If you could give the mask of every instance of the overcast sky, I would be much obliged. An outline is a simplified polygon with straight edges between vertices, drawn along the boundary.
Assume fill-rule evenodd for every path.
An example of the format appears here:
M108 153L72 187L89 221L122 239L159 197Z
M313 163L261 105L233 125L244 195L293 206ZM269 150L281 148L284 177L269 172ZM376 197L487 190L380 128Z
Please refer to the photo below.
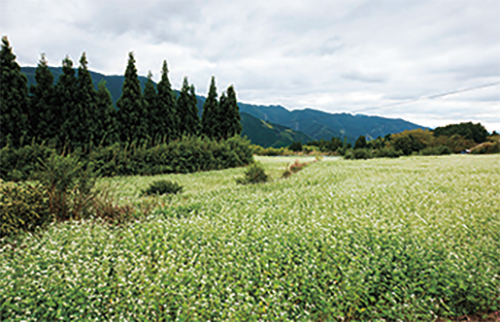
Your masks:
M233 0L0 0L0 34L7 35L20 64L24 66L36 66L41 53L45 53L50 65L59 67L66 54L77 64L82 52L86 51L90 69L101 73L124 75L129 51L134 51L140 76L152 71L155 80L159 80L162 61L166 59L170 70L170 80L175 88L180 88L184 75L195 85L198 94L206 95L211 75L215 75L219 93L231 84L235 85L239 101L265 105L278 104L290 109L312 108L334 113L345 112L400 118L431 127L466 121L481 122L490 131L500 131L500 0Z

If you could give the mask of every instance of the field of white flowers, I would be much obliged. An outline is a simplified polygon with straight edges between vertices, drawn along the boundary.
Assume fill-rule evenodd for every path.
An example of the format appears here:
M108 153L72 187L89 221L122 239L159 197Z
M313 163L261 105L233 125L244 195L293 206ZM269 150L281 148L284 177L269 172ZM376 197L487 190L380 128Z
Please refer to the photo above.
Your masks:
M271 182L254 185L236 185L235 178L243 175L244 168L180 175L169 175L150 177L119 177L102 179L98 184L114 191L121 204L150 205L150 212L138 221L120 226L111 226L90 221L56 224L38 235L24 235L18 245L4 244L0 250L0 320L174 320L178 321L255 320L289 321L404 320L428 320L466 315L494 315L500 308L500 156L453 155L441 157L414 157L357 161L326 159L313 163L287 179L279 178L287 165L295 158L258 158L272 178ZM184 187L184 193L171 197L140 197L140 191L159 178L173 179Z

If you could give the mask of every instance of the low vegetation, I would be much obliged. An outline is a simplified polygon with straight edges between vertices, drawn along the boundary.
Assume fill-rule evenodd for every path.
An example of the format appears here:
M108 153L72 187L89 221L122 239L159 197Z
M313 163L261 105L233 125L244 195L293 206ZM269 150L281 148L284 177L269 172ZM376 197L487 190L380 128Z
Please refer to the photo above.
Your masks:
M245 171L241 168L195 173L101 178L96 184L97 189L104 187L113 190L120 208L129 205L138 209L141 203L149 203L149 210L118 226L102 224L90 218L53 224L36 233L20 233L16 240L2 238L0 256L0 314L3 320L280 320L344 321L363 320L443 320L461 317L496 318L494 313L500 309L500 260L498 256L500 223L500 177L498 156L452 155L347 161L332 157L310 164L286 180L272 180L264 185L237 185L233 178ZM141 191L157 180L173 180L184 187L183 194L141 198ZM298 158L258 158L271 178L280 178L284 166ZM300 158L299 163L308 162L312 159Z

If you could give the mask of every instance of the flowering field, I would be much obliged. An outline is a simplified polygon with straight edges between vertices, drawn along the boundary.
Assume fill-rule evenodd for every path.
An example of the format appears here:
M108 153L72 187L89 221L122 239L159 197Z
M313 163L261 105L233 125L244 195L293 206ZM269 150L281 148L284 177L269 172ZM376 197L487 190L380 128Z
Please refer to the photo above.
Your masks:
M244 172L242 168L191 174L148 177L119 177L102 179L100 184L111 187L122 203L154 203L151 211L139 221L119 227L90 222L71 222L54 225L38 236L25 235L16 246L3 243L0 255L0 320L176 320L180 321L251 320L293 321L370 320L428 320L474 314L494 316L500 305L500 161L499 155L479 156L454 155L443 157L414 157L360 161L328 159L313 163L287 179L280 179L280 175L293 158L259 158L274 181L265 184L238 186L234 180ZM184 186L184 193L175 196L144 199L139 194L150 182L160 178L172 179Z

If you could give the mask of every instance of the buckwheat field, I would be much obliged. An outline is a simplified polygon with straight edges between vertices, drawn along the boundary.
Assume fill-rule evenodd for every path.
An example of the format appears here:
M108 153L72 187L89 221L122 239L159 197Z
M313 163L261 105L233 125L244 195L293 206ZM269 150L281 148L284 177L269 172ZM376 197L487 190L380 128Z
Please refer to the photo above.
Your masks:
M284 170L296 158L259 158L272 180L262 184L237 185L235 179L243 174L244 168L180 175L115 177L100 179L99 185L109 187L120 204L132 204L138 209L149 209L138 220L118 226L96 221L71 222L55 224L36 234L24 234L17 243L1 243L0 290L1 320L37 321L42 320L75 320L259 321L346 321L357 320L408 321L446 319L465 315L490 316L500 309L500 156L453 155L441 157L413 157L356 161L328 158L310 164L286 179L281 177ZM183 193L172 196L142 197L139 192L157 178L171 179L184 187Z

